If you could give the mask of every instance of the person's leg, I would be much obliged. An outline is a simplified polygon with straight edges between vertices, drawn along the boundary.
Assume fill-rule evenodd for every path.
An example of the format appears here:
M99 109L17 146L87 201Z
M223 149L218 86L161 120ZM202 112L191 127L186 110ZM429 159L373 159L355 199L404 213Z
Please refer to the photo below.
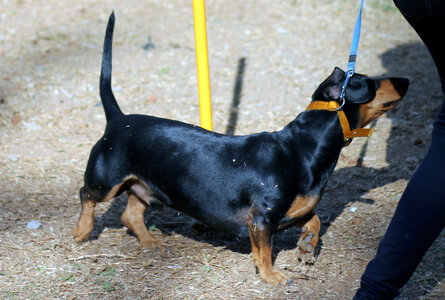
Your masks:
M409 279L427 250L438 236L445 225L445 131L440 131L435 129L433 133L433 141L426 156L408 185L401 199L387 231L378 248L376 256L368 265L361 279L361 286L356 295L355 299L391 299L399 295L398 291ZM445 104L441 112L445 112Z
M435 121L431 144L425 157L421 164L410 181L398 204L396 211L384 237L379 245L376 256L368 265L361 279L361 286L354 299L391 299L397 296L401 287L405 285L413 273L425 253L445 226L445 100ZM438 28L445 28L445 19L443 15L444 10L417 19L404 11L400 4L399 8L409 22L421 37L431 54L441 77L442 87L445 93L444 77L445 73L445 48L441 42L441 37L437 35ZM404 5L411 2L411 7L420 1L411 1L404 0ZM432 0L425 0L431 6Z

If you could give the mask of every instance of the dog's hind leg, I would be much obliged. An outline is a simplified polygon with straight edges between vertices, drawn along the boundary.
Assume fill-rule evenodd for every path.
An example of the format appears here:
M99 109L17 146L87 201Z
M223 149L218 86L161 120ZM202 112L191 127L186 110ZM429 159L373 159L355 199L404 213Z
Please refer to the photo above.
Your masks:
M97 203L109 201L117 195L121 193L120 191L122 184L117 185L111 189L105 196L103 191L99 189L95 190L90 189L86 183L80 190L81 212L77 226L73 229L72 233L76 241L80 242L86 239L94 228L94 216L95 208Z
M93 229L94 225L94 214L96 203L92 198L92 194L88 193L86 188L82 187L79 192L80 196L81 204L81 213L77 225L73 230L73 235L78 243L79 242L85 240L89 235Z
M144 212L148 206L148 202L140 200L138 196L131 192L129 192L128 203L126 208L121 218L122 223L125 226L135 234L139 241L142 247L145 247L154 250L158 249L161 251L165 250L160 241L155 238L148 230L144 222Z

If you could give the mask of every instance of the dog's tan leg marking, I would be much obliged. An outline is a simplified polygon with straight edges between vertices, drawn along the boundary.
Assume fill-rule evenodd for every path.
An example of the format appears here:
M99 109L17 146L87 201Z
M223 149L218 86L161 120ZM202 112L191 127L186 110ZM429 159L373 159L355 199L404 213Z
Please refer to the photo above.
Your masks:
M283 283L287 281L287 277L280 272L273 269L272 260L272 256L271 237L272 231L264 225L256 224L252 221L252 216L253 215L249 214L248 222L250 239L252 248L252 253L253 259L258 269L259 274L261 279L266 282L272 284L276 284Z
M315 196L307 196L303 197L301 196L297 196L290 208L286 214L286 217L293 219L300 218L304 219L295 224L297 226L302 228L302 234L297 244L301 252L306 252L313 253L318 242L319 237L320 223L319 217L315 214L313 214L313 210L318 203L320 199L321 195ZM306 221L308 217L312 217L307 221Z
M319 239L319 233L321 225L320 219L319 219L318 215L314 214L310 220L303 225L302 229L302 233L299 240L297 244L300 250L304 252L314 253L314 251Z
M316 195L318 196L297 196L290 208L286 213L286 217L293 219L302 217L311 212L313 209L318 203L320 199L320 195Z
M85 240L89 235L93 229L94 225L94 215L95 207L96 203L94 201L90 201L85 199L82 203L82 205L80 217L76 227L73 230L73 236L75 237L75 241L78 242Z
M74 237L76 242L80 242L86 239L94 228L94 214L96 203L95 198L93 193L84 187L83 188L80 197L82 198L81 201L82 204L80 217L76 227L74 228L72 233ZM123 184L119 184L112 189L102 201L102 202L112 200Z
M252 248L252 255L255 263L258 268L259 274L261 279L266 282L272 284L277 284L282 283L287 281L287 277L280 272L273 269L272 262L272 249L269 241L271 237L263 232L254 232L255 229L252 229L249 225L249 232Z
M158 249L164 251L165 249L162 245L160 241L153 237L153 235L149 233L144 223L144 213L147 207L147 204L143 203L138 197L132 194L129 194L127 206L121 218L122 223L135 234L139 241L142 247L145 247L154 250Z

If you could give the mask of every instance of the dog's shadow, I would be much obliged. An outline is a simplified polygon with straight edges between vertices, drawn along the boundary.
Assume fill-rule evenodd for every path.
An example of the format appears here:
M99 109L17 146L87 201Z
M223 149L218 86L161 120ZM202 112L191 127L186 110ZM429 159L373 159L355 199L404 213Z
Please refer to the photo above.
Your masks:
M161 231L163 235L179 234L193 239L200 242L210 243L216 246L225 247L233 251L246 254L250 253L250 243L248 239L244 239L236 238L224 233L214 230L179 211L164 205L159 205L154 208L149 207L144 214L144 221L147 228L156 229ZM95 222L93 230L89 236L88 240L94 240L98 239L100 235L106 228L110 228L114 229L123 228L121 221L121 217L127 205L128 197L126 193L114 199L105 213L99 216L95 216ZM128 230L128 234L133 235L133 233Z
M337 169L333 173L320 203L316 208L316 212L320 217L322 224L320 235L320 241L316 251L322 251L323 237L331 225L344 211L348 206L357 201L373 205L375 200L366 198L366 194L370 191L401 179L409 179L426 152L431 131L431 124L441 103L440 89L438 84L439 80L435 72L431 72L435 67L425 47L420 43L411 43L398 46L383 53L380 57L387 73L382 75L409 77L411 81L410 90L398 109L387 113L393 124L386 145L386 160L389 166L379 169L363 166L363 159L366 155L367 143L357 155L357 160L348 167ZM250 243L247 239L243 240L234 239L211 229L187 216L170 208L165 207L161 210L148 209L145 214L146 226L155 226L165 234L178 233L196 240L224 247L236 252L245 253L250 253ZM120 217L126 206L126 196L121 196L114 201L106 213L96 219L95 227L89 238L96 239L105 228L115 228L122 227ZM245 59L241 58L239 62L229 123L227 130L227 134L233 134L236 124L242 84L242 76L245 66ZM301 231L294 227L274 235L274 253L284 250L295 249ZM443 275L440 270L426 270L441 279ZM437 82L437 86L433 87L425 83ZM430 289L437 285L437 281L430 284Z

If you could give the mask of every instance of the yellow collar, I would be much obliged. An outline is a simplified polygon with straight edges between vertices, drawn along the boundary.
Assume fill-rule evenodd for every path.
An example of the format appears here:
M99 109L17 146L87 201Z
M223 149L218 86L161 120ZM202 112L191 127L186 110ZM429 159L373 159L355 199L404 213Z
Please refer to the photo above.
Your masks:
M333 101L325 102L327 101L312 101L308 106L306 110L321 110L336 111L338 115L343 132L344 138L345 143L346 141L346 146L348 146L354 137L369 137L372 133L374 129L361 128L357 128L353 130L350 129L349 123L343 110L336 110L341 106L337 102Z

